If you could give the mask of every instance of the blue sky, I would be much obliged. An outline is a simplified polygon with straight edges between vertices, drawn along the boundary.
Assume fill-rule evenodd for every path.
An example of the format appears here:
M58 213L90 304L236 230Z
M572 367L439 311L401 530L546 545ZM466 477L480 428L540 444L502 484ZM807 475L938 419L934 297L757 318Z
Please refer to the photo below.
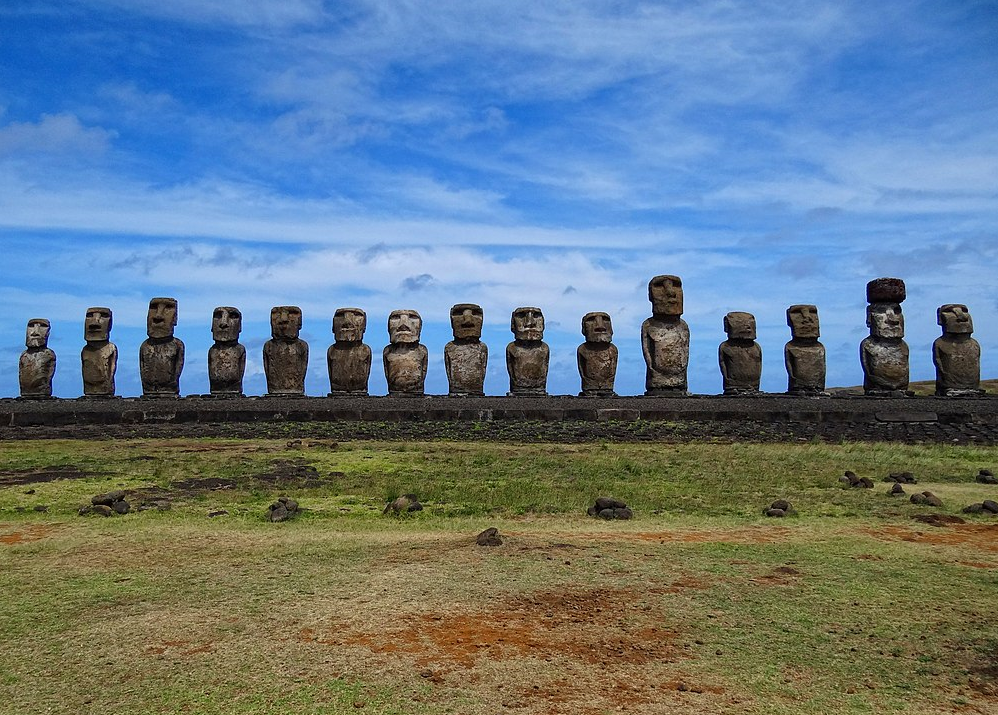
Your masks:
M0 397L18 394L16 366L28 317L49 317L58 364L55 393L68 398L82 394L79 356L85 307L105 304L114 310L119 394L139 395L137 360L149 297L168 295L180 300L179 336L188 346L182 393L206 393L211 309L232 304L243 310L248 394L264 393L261 353L272 305L300 304L311 352L307 392L328 392L324 357L335 307L356 305L368 311L373 394L387 391L378 355L387 342L386 317L395 307L420 310L430 356L427 391L447 392L442 357L452 303L481 303L491 355L486 392L503 395L508 385L503 357L513 307L541 306L552 352L549 392L568 395L580 389L574 358L584 312L609 311L620 353L618 393L644 391L638 327L650 312L646 282L661 272L682 275L692 336L691 389L707 394L721 391L716 352L726 311L754 312L764 355L763 389L785 391L786 306L797 302L818 304L831 386L861 383L857 344L866 335L864 284L879 275L904 278L912 379L930 379L936 306L953 301L970 305L987 378L998 372L998 2L765 2L399 2L272 0L8 0L0 5L0 298L7 306L0 327Z

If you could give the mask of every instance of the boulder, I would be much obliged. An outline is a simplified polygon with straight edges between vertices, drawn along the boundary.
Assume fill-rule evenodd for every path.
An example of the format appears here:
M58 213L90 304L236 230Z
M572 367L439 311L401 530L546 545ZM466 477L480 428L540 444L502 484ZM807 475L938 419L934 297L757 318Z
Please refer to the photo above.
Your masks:
M388 503L384 509L383 514L391 513L398 514L419 511L423 510L423 506L418 500L415 494L405 494Z
M778 499L773 502L770 506L771 509L775 509L780 510L786 513L790 511L792 507L789 501L782 499Z
M993 514L998 514L998 502L991 500L984 500L982 503L983 510L990 512Z
M498 529L493 526L482 531L476 538L477 545L482 546L499 546L504 542L498 532Z
M962 511L964 513L971 514L975 514L980 513L984 511L984 507L982 503L974 503L963 508Z
M613 508L613 518L620 520L627 520L633 518L633 513L631 509L625 506L620 508Z
M765 515L769 517L782 517L786 516L786 512L784 510L777 508L769 508L765 511Z
M902 496L906 494L901 484L895 482L892 487L889 493L892 496Z
M123 515L129 513L130 509L130 504L126 501L122 500L118 500L111 504L111 508L118 514Z
M601 511L605 509L620 509L628 507L624 502L608 497L600 497L596 499L595 504L597 511Z
M91 502L94 505L105 505L110 507L116 502L123 500L125 496L125 492L122 490L114 490L109 492L92 497Z

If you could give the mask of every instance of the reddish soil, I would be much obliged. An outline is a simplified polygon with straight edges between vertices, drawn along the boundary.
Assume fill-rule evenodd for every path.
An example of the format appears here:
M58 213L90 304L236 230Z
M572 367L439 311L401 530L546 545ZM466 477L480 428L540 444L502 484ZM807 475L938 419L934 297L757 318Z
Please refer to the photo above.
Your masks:
M864 533L875 538L886 540L898 540L907 542L933 545L970 546L978 550L998 553L998 524L955 524L939 528L935 528L930 532L899 526L886 526L860 530Z
M11 545L40 540L45 538L55 530L55 527L50 525L25 525L18 531L11 531L0 534L0 544Z
M0 486L15 486L49 482L60 479L80 479L95 476L96 472L87 472L74 465L54 465L35 469L13 470L0 470Z

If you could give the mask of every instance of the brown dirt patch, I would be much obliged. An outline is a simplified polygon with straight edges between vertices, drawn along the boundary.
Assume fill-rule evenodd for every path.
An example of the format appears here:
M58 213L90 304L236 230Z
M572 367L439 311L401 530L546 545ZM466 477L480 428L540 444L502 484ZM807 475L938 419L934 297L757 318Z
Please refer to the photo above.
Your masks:
M620 532L594 536L594 538L605 538L621 541L633 540L638 541L652 541L662 543L730 543L745 544L776 543L785 541L792 530L785 527L758 526L741 528L705 530L648 532Z
M346 629L324 634L306 628L299 635L301 641L331 645L360 645L375 653L412 656L415 666L427 666L471 668L482 657L495 661L526 656L548 660L560 657L602 667L676 661L682 653L674 644L677 635L673 630L653 625L639 624L627 616L636 610L636 594L626 589L595 589L591 590L543 592L508 601L491 610L433 614L415 614L403 619L405 626L372 633Z
M0 470L0 486L16 486L49 482L61 479L80 479L98 475L98 473L85 471L74 465L53 465L40 468L17 470Z
M11 545L28 542L37 541L45 538L53 532L56 527L49 525L26 525L19 530L0 533L0 544Z
M151 487L127 492L129 496L138 499L152 500L166 498L193 498L210 492L223 491L250 484L262 484L278 488L306 487L321 485L323 478L314 466L301 459L288 460L279 459L274 461L269 471L236 479L215 477L186 479L172 482L168 487ZM343 476L342 472L330 472L329 477ZM191 451L205 451L192 449Z
M885 526L877 528L864 528L861 532L878 539L893 541L898 540L907 542L934 545L967 546L985 551L998 553L998 525L955 524L927 532L902 526Z

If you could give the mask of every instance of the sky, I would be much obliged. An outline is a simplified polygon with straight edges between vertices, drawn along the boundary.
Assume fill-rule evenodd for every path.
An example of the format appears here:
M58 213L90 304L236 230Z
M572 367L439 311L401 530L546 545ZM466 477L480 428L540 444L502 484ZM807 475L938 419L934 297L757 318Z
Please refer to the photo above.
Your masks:
M967 303L982 350L983 377L998 376L998 1L709 0L705 2L388 0L4 0L0 5L0 255L0 398L18 395L17 364L28 318L50 318L56 396L82 395L83 318L88 305L113 309L119 395L140 395L137 356L150 297L179 299L177 335L187 346L181 394L205 394L212 308L230 304L243 310L247 395L266 392L261 358L272 305L299 305L310 350L306 393L325 396L332 313L341 305L364 308L374 357L370 393L387 392L380 359L391 309L417 309L430 355L426 392L447 393L442 349L450 337L449 306L466 301L483 305L490 358L485 393L501 395L509 388L504 356L511 310L522 305L542 308L551 355L548 392L573 395L581 389L575 356L583 313L608 311L619 351L618 394L641 394L645 388L639 326L650 314L646 283L658 273L682 276L691 338L690 389L700 394L722 391L716 355L727 311L749 311L757 318L764 391L785 391L786 307L799 302L818 305L830 387L861 384L858 345L865 335L865 284L878 276L900 277L907 283L906 326L913 380L934 378L930 344L940 334L935 311L941 303Z

